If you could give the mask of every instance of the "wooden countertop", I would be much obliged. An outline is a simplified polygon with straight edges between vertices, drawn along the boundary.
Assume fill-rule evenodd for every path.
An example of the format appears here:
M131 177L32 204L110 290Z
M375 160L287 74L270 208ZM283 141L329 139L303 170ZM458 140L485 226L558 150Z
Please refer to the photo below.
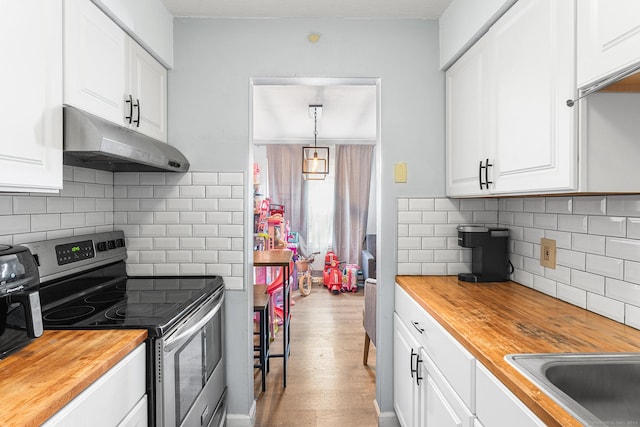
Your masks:
M253 266L288 266L292 259L293 253L292 251L286 249L280 250L276 250L260 251L254 251L254 257Z
M410 295L470 352L532 410L541 419L550 426L580 426L581 424L504 360L504 356L511 353L596 352L640 352L640 331L512 282L492 283L471 283L461 282L454 276L396 276L396 282Z
M69 402L145 340L147 336L147 330L96 330L84 331L70 330L52 331L46 330L43 335L18 352L0 361L0 426L39 426Z

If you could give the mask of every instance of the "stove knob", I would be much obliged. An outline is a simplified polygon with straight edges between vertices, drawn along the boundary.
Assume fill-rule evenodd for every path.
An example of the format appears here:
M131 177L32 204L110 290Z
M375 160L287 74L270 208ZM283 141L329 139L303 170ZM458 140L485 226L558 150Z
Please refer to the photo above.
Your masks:
M107 244L104 240L103 242L98 242L96 246L97 251L102 252L107 250Z
M116 248L124 247L125 245L125 240L120 238L115 240L115 244Z
M116 245L115 240L110 240L106 242L109 250L117 248L116 247Z

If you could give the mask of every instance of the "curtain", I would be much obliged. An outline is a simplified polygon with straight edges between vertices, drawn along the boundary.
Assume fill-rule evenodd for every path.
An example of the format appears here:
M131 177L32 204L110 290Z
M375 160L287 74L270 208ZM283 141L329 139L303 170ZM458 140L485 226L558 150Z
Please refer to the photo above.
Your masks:
M358 264L367 226L368 210L373 152L374 146L370 145L337 145L336 151L335 203L334 224L334 242L335 250L340 260L353 264Z
M285 219L289 221L290 229L299 233L299 250L304 254L308 254L306 246L307 221L305 213L306 189L306 183L303 179L301 171L302 165L302 145L276 145L268 144L267 149L268 171L268 184L271 202L285 205Z

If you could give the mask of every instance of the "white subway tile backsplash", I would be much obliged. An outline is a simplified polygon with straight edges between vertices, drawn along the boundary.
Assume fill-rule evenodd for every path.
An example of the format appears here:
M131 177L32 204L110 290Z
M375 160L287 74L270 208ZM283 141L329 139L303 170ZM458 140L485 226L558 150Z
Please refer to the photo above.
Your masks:
M175 186L154 186L154 197L159 198L179 198L179 187Z
M127 212L136 211L140 211L140 203L139 199L122 199L118 198L113 200L114 206L114 210L119 211L129 211Z
M219 225L215 224L193 224L193 235L201 237L214 237L218 236L219 232Z
M544 267L544 276L549 279L562 283L567 284L571 284L571 269L563 266L557 265L555 269L548 268Z
M578 270L572 270L571 275L571 285L589 292L604 295L605 287L605 278L602 276Z
M149 185L141 186L128 186L127 191L127 198L135 198L146 199L154 197L154 187Z
M218 185L218 173L192 173L192 181L194 185Z
M614 258L591 254L586 254L586 271L597 274L617 279L623 279L624 269L623 260Z
M221 263L231 264L236 263L243 263L243 251L218 251L218 256Z
M544 230L544 237L548 239L556 240L556 246L560 248L567 249L572 249L572 237L571 233L567 232L558 231L552 230Z
M457 199L441 198L436 198L434 201L434 209L437 211L455 211L460 209L461 200Z
M409 199L403 198L398 198L396 202L397 204L397 210L400 211L407 211L408 209L409 203Z
M498 223L498 216L496 211L474 211L472 217L472 223L477 224L489 224L494 225Z
M461 212L463 211L449 211L445 214L447 214L447 222L451 224L469 224L473 222L473 212L469 211ZM425 218L425 214L423 212L423 223Z
M5 195L0 195L0 215L11 215L14 213L13 210L13 196Z
M17 215L28 214L42 214L47 212L47 198L43 197L17 196L13 196L13 213Z
M624 280L633 283L640 284L640 263L629 261L624 261Z
M533 281L534 275L530 273L523 270L517 269L515 269L513 274L512 277L514 281L530 288L533 288Z
M489 199L485 199L485 210L489 211L490 210L497 211L498 209L498 200L494 198L487 198Z
M421 218L420 222L427 224L443 224L448 223L448 212L430 212L422 212ZM462 221L457 221L460 222Z
M587 293L587 309L616 321L620 323L624 323L624 303L599 295Z
M151 240L153 240L153 248L157 250L176 250L180 249L180 237L155 237Z
M166 251L167 263L189 263L193 261L193 252L184 250L171 250Z
M34 233L17 234L13 235L13 240L12 245L18 245L35 241L43 240L47 239L47 232L32 232Z
M63 189L61 190L59 195L62 197L85 197L85 185L82 183L73 182L69 181L65 181L63 185Z
M239 199L244 198L244 187L242 186L232 186L232 198Z
M244 177L243 173L219 173L219 184L224 185L244 185Z
M545 230L535 228L531 228L525 227L527 228L523 228L523 236L522 240L526 242L535 243L539 243L541 239L545 237ZM512 240L515 237L511 236Z
M48 209L49 212L92 212L96 211L96 200L104 200L106 199L84 198L69 199L63 198L59 198L56 200L64 200L66 206L58 206L54 209ZM54 202L53 204L58 204Z
M219 228L219 236L226 237L243 237L244 235L243 226L241 225L220 225Z
M507 199L502 199L505 200L505 204L504 209L500 208L499 210L503 210L513 212L522 212L524 209L524 199L520 198L511 198Z
M433 261L443 263L441 262L448 263L457 263L461 262L461 250L440 250L438 251L434 251L433 256Z
M140 174L139 179L139 185L149 185L154 186L161 185L161 186L165 185L166 180L165 177L166 174L161 172L147 172L149 173Z
M244 222L245 217L244 212L232 212L232 223L241 225L245 223Z
M460 273L470 273L471 269L469 265L468 264L460 263L448 263L446 264L447 268L447 275L456 275Z
M95 210L98 211L107 212L113 215L113 210L114 206L113 199L108 199L104 198L106 199L95 199ZM74 202L74 210L77 206Z
M429 199L409 199L409 205L408 209L411 211L433 211L434 209L435 203L434 199L427 198Z
M546 213L565 214L569 214L573 213L573 199L570 197L550 197L546 199Z
M459 211L485 211L485 204L484 199L461 199L460 202L460 206Z
M140 237L140 225L131 225L119 224L117 227L118 230L122 230L127 237Z
M166 211L177 211L179 212L184 211L189 211L189 212L193 210L193 199L166 199Z
M3 216L0 216L0 235L7 234L12 234L27 233L31 231L31 215L7 215Z
M219 211L219 199L193 199L193 211Z
M576 306L586 309L586 298L587 292L581 289L571 286L558 283L557 286L557 296L558 298Z
M151 264L160 263L164 263L167 261L166 252L164 251L139 251L139 262L144 264L145 263L153 263Z
M176 276L180 275L180 264L176 263L166 263L162 264L153 264L153 275L168 276Z
M571 249L578 251L603 255L605 254L605 236L587 235L589 234L572 233L572 240Z
M447 242L446 238L442 237L421 237L421 245L422 249L447 249Z
M231 212L206 212L206 223L211 224L229 225L233 223L233 217Z
M635 306L627 304L625 304L625 324L640 330L640 307Z
M516 254L531 258L533 258L533 253L534 249L533 244L521 241L514 241L513 244L514 242L513 252Z
M218 257L219 252L211 250L193 250L193 262L200 263L217 263L219 256ZM223 258L220 262L227 262ZM230 253L235 253L234 251Z
M455 224L435 224L433 230L433 235L436 236L455 236L457 241L457 225Z
M225 289L232 290L240 290L244 288L244 278L242 277L225 277ZM209 268L209 265L206 265L207 269ZM215 274L213 273L207 273L210 274Z
M606 255L612 257L635 261L640 261L640 240L635 240L610 237L606 237Z
M409 252L409 262L413 263L434 262L434 250L415 250Z
M397 245L399 250L405 249L408 250L418 250L422 249L422 241L420 237L399 237Z
M197 250L204 250L206 247L206 242L205 238L201 237L181 237L179 239L180 245L180 249Z
M640 306L640 285L626 282L610 278L606 278L606 287L605 296L619 301L637 306Z
M585 254L581 252L574 251L563 249L558 248L556 253L557 255L557 264L563 265L572 268L581 270L585 270L586 262Z
M545 269L540 263L537 259L526 257L523 258L524 264L524 270L533 274L540 277L544 277Z
M139 199L139 209L142 211L152 212L159 211L167 211L167 199L158 199L152 198L154 199Z
M523 201L523 210L527 212L538 212L542 213L545 212L546 200L547 199L535 197L533 198L525 198Z
M408 224L408 235L413 237L420 236L420 237L425 236L434 236L434 224Z
M587 233L588 229L588 217L585 215L558 215L558 230L570 232Z
M398 250L397 253L397 262L400 263L407 263L409 260L409 251L407 250Z
M181 186L179 192L181 198L205 198L205 186Z
M87 226L86 225L86 218L84 213L74 213L72 214L60 214L60 228L67 229L73 229Z
M423 274L422 272L422 268L420 263L398 263L397 270L398 268L398 275L419 275ZM446 265L444 272L439 274L446 274Z
M588 222L588 230L589 234L623 237L626 237L626 218L620 217L596 216L590 216Z
M31 215L31 231L33 232L53 230L61 229L61 221L60 214L39 214L37 215ZM96 225L94 224L86 224L89 225Z
M534 213L534 227L552 230L556 230L558 226L558 218L556 214L552 214Z
M192 185L192 174L188 173L180 174L182 173L172 173L165 176L166 185L173 186Z
M173 212L167 211L165 212L153 212L153 219L154 223L165 224L180 224L180 212Z
M154 212L128 212L127 214L126 221L123 223L130 224L154 224ZM122 218L118 216L114 215L114 220L117 224L121 222Z
M516 212L514 215L514 225L518 226L529 227L533 227L534 225L534 219L533 213L528 213Z
M409 235L409 225L407 224L398 224L397 227L397 237L408 237Z
M89 213L85 213L86 219L86 225L89 226L96 226L105 225L106 223L106 217L104 212L87 212Z
M422 223L422 212L398 211L398 222L401 224L418 224ZM446 223L446 213L443 214L445 221L440 221Z
M232 250L239 251L243 251L244 249L244 238L239 238L235 237L237 238L232 238Z
M206 224L206 212L179 212L179 224Z
M616 216L625 216L636 217L640 216L640 195L637 194L633 195L607 196L607 215Z
M238 212L242 212L244 208L244 199L219 199L219 211L227 211L231 212L235 211Z
M533 288L541 292L553 297L557 297L557 285L555 281L543 277L535 274Z
M422 265L418 264L419 268L416 274L429 275L444 275L448 274L447 263L423 263ZM470 269L467 271L465 272L470 272ZM412 274L411 272L406 274Z
M144 224L139 226L139 236L144 237L165 237L167 234L167 226L159 224Z
M578 197L574 198L573 205L573 214L598 215L607 215L606 202L606 196L585 196L583 197Z
M154 239L146 237L126 237L126 245L127 249L133 250L144 251L148 250L159 249L157 246L154 249Z
M627 218L627 233L626 237L634 239L640 239L640 218Z
M91 197L100 198L105 197L105 186L101 184L92 184L88 183L86 184L85 185L85 197Z
M139 264L127 263L126 267L128 275L133 276L147 276L155 274L154 269L154 264ZM157 265L163 265L161 264L155 264Z
M96 170L90 169L75 167L73 170L73 181L77 182L90 183L96 183Z

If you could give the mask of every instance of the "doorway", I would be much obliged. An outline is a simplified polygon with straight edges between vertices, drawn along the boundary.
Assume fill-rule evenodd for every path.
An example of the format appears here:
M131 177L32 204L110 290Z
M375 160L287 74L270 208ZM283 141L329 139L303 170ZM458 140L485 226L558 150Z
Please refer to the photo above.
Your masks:
M318 145L331 146L338 144L372 145L376 156L380 151L379 113L380 79L371 78L255 78L251 80L250 99L251 97L250 166L257 162L262 177L268 167L261 159L266 159L266 146L270 144L288 144L309 145L313 140L313 120L309 118L308 105L322 105L325 110L318 129ZM367 234L375 234L380 211L379 158L373 162L371 177L369 211ZM267 179L261 179L260 185L262 194L269 194ZM317 257L316 269L322 269L325 257ZM296 343L292 341L292 353L295 353ZM359 332L365 333L361 326L357 326ZM279 387L274 381L272 387Z

